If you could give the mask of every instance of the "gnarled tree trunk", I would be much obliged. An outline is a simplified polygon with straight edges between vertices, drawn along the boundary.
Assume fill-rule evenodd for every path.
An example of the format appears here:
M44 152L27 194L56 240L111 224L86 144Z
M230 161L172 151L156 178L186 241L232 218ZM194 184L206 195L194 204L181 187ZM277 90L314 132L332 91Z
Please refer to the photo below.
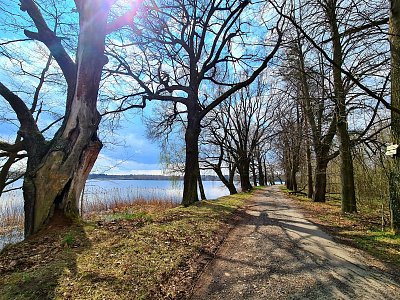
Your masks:
M42 228L44 224L50 222L53 216L70 219L78 216L78 203L83 187L102 145L97 136L97 131L100 120L100 116L96 108L97 99L102 69L107 60L104 54L104 42L106 30L108 11L109 7L102 1L82 1L78 7L80 18L80 30L76 68L76 74L69 74L75 78L73 88L74 92L68 96L66 113L63 125L51 142L47 143L41 140L35 141L34 137L27 141L31 144L28 153L27 169L23 185L23 191L25 203L25 236L29 236ZM54 211L59 211L55 216Z

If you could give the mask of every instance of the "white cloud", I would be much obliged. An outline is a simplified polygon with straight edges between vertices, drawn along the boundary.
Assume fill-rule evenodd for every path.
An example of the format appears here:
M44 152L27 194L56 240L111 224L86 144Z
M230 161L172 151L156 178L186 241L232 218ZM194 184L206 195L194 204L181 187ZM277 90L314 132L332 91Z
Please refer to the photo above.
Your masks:
M92 173L101 173L118 175L133 174L162 174L161 166L159 164L139 162L131 159L116 159L109 156L105 154L100 154L97 160L93 169L92 168Z

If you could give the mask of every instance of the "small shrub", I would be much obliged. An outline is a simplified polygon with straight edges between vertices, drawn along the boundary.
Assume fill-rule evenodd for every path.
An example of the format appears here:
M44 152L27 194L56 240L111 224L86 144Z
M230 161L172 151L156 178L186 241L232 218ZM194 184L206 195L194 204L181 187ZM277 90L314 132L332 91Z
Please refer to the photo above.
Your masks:
M73 233L70 232L66 234L63 238L61 244L64 246L71 247L74 243L75 241L75 237Z

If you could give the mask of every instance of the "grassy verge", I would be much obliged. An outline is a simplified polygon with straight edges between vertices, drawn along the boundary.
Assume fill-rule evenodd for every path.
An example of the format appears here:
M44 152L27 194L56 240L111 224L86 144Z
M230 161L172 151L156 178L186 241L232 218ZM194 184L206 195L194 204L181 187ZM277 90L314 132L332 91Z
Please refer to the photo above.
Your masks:
M314 222L320 225L342 241L364 250L383 261L400 268L400 235L394 235L387 227L382 230L381 221L381 217L379 212L371 210L367 208L359 207L359 213L351 214L345 214L341 212L340 199L334 198L330 199L325 203L315 203L303 196L293 195L289 196L296 200L298 204L306 210L307 216ZM282 185L281 190L286 193L290 192Z
M203 201L189 208L178 207L161 210L148 207L142 210L129 207L68 228L50 228L32 238L3 250L0 255L0 299L172 299L184 296L196 275L207 253L213 253L227 233L236 211L251 195L246 193L221 198L215 201Z

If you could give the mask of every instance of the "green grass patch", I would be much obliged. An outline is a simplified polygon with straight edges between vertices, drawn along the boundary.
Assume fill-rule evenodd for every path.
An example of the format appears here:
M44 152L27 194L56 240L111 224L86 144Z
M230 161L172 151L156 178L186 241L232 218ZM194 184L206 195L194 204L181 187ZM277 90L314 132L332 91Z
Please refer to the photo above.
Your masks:
M184 292L196 272L191 266L195 258L202 253L215 250L235 212L251 197L250 193L223 197L213 201L202 201L188 208L180 207L152 212L126 211L105 215L100 219L81 224L76 224L71 228L51 230L16 245L7 248L0 256L0 299L147 299L176 298Z

